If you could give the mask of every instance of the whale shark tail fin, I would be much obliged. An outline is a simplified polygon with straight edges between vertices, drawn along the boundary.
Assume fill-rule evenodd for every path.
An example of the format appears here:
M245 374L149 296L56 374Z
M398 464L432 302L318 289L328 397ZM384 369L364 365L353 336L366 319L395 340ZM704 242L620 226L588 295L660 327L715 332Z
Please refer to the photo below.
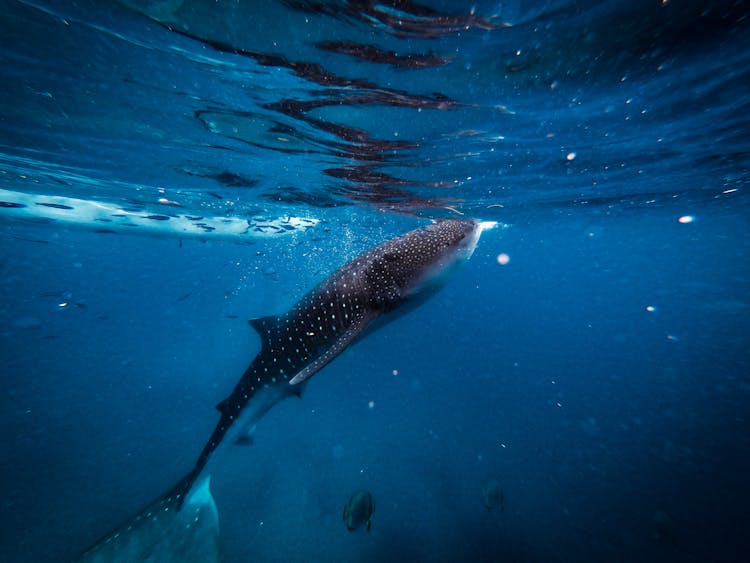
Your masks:
M122 525L105 536L91 547L76 561L80 563L128 563L137 561L182 562L220 562L218 512L210 490L210 474L198 479L191 473L170 490Z

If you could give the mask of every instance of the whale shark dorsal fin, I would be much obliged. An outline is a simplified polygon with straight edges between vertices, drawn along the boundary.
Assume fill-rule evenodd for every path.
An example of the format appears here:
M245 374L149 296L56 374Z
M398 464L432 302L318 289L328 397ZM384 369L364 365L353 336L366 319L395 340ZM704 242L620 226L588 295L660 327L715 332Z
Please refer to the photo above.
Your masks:
M277 325L278 317L273 315L261 317L248 320L248 324L253 327L261 338L262 339L266 338Z

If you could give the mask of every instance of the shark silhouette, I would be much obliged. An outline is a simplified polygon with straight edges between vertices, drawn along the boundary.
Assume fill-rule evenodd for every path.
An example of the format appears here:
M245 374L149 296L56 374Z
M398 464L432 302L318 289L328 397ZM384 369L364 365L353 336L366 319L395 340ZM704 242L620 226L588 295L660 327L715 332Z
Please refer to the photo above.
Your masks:
M258 421L277 403L291 396L299 396L306 381L335 358L370 327L376 319L390 320L395 309L403 311L420 303L441 287L450 273L472 255L483 230L493 227L495 223L466 220L441 220L387 241L356 257L338 269L282 315L259 318L249 321L261 337L261 349L230 394L216 406L221 414L218 423L199 456L194 467L177 485L151 505L178 510L219 444L229 437L240 443L250 441Z
M358 256L337 270L282 315L259 318L249 321L261 338L262 348L229 396L217 405L221 418L199 457L193 470L182 484L188 487L201 472L209 457L233 426L238 429L233 433L236 442L250 442L257 423L273 405L288 397L301 394L303 383L329 363L361 335L378 318L406 304L418 304L440 287L452 270L472 255L482 231L495 224L486 222L443 220L388 241Z

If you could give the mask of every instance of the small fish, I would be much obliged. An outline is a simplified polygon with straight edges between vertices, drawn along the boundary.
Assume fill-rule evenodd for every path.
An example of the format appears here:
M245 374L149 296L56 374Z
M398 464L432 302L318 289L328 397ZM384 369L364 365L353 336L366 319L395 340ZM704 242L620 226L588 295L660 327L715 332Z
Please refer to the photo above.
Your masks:
M484 484L482 488L482 501L487 510L491 510L496 508L504 512L504 493L498 481L494 479L491 479Z
M64 210L72 210L75 209L71 206L66 205L62 204L46 202L37 202L37 206L38 205Z
M21 240L23 241L41 244L49 244L49 240L28 238L19 236L14 236L13 238L17 240Z
M371 518L375 509L375 505L371 492L364 490L357 490L351 497L345 506L343 512L343 518L349 531L354 531L362 525L366 523L366 528L369 532L371 528Z
M40 293L40 297L62 297L68 292L62 291L45 291Z

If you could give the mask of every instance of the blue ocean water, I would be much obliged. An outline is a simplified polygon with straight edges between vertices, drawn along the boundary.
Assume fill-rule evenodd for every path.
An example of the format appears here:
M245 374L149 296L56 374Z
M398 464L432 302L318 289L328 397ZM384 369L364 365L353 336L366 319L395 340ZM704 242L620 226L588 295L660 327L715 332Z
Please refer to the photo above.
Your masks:
M219 417L213 406L226 397L261 345L246 319L282 312L345 261L391 237L439 218L473 217L502 223L483 236L473 257L434 298L352 346L311 380L301 400L282 401L263 419L252 447L225 447L216 452L211 479L221 524L223 561L746 561L750 526L750 372L749 365L750 7L747 2L424 1L288 0L261 2L186 0L6 0L0 13L0 269L1 447L0 561L69 561L173 484L192 464ZM348 532L340 516L350 494L360 487L372 491L376 505L371 531ZM504 507L486 508L481 490L493 478L503 489Z

